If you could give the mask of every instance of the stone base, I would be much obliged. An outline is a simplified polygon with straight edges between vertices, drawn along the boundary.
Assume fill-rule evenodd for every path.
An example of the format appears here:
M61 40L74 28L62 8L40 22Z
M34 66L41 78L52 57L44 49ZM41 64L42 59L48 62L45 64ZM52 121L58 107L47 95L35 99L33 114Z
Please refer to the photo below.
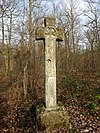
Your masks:
M44 130L48 131L52 131L58 128L64 128L69 129L69 124L70 126L69 122L68 115L64 107L65 106L60 105L60 106L58 105L56 110L46 110L44 106L39 107L38 105L36 110L37 116L37 126L38 130L42 131Z

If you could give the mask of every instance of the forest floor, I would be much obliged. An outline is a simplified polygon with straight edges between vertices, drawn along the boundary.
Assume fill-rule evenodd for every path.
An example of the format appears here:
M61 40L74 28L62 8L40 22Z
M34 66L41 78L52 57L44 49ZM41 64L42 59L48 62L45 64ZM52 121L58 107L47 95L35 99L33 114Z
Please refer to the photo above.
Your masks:
M80 80L76 78L70 77L68 78L69 77L63 79L60 83L57 88L57 95L58 101L61 101L64 105L69 114L69 118L71 125L71 126L68 132L66 129L58 129L54 131L48 133L100 133L100 82L91 82L87 80ZM32 101L28 99L27 101L22 100L22 88L11 88L0 92L0 133L43 133L37 131L35 118L34 107L33 105L32 107ZM40 96L41 98L41 93L45 93L43 92L42 92L41 88L39 88L40 94L39 92L37 97L38 101ZM45 130L44 133L47 133Z

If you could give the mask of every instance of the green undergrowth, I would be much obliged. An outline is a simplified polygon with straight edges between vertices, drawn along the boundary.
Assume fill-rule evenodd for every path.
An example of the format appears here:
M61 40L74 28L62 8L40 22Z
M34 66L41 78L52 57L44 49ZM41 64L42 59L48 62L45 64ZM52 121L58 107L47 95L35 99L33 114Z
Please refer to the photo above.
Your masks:
M77 99L82 102L80 103L83 104L84 107L89 109L93 111L96 111L100 109L99 105L100 103L99 104L100 100L100 84L96 82L92 82L86 79L82 79L84 80L78 78L69 76L70 77L66 77L61 80L61 83L60 83L63 94L63 97L67 99Z

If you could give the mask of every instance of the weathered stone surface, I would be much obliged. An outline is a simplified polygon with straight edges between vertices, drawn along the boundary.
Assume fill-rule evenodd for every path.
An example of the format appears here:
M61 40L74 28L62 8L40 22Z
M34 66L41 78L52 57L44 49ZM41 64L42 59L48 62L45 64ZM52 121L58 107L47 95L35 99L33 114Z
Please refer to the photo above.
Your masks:
M43 40L44 38L44 27L40 27L42 28L37 28L36 30L36 34L35 35L37 40Z
M64 29L62 28L56 28L55 23L56 23L56 19L51 17L47 17L44 19L44 23L45 27L37 28L36 31L36 39L39 40L46 40L44 41L45 43L45 100L46 108L47 110L51 110L55 108L56 108L56 100L57 102L56 97L56 41L59 40L57 41L62 41L64 38Z
M69 129L70 124L69 123L68 115L64 107L65 106L57 106L57 109L55 110L49 111L45 110L45 108L43 105L42 107L38 106L37 109L37 124L38 130L41 130L39 131L43 130L52 131L58 128L61 129L59 128L64 128Z
M55 40L59 41L63 41L64 39L64 28L57 28L57 39Z
M47 36L45 39L45 44L46 42L45 49L45 98L46 108L50 109L51 108L52 110L53 106L55 109L56 105L56 45L55 38L56 40L55 36L50 36L52 37Z
M45 28L47 26L51 26L55 27L56 21L56 19L52 17L46 17L44 20Z
M39 130L53 130L57 128L69 128L69 124L68 115L63 105L62 106L58 106L57 104L56 93L56 41L62 41L64 38L64 29L62 28L56 28L55 23L55 18L46 17L44 21L45 27L39 28L37 28L36 33L36 39L45 40L44 43L45 41L45 103L46 107L42 106L37 106L36 112L37 120L37 125Z

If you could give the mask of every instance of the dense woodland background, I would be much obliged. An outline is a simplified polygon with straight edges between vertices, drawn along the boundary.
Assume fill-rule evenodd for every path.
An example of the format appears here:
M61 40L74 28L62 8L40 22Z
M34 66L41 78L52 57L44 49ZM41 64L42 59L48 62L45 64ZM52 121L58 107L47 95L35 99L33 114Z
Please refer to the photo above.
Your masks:
M33 131L33 126L31 118L34 119L34 117L31 113L27 115L26 111L29 106L35 105L39 102L41 102L44 97L44 41L35 41L35 31L37 27L44 26L43 22L44 17L49 16L56 17L57 21L57 27L65 27L65 40L62 42L57 42L57 96L58 100L62 101L66 105L71 106L72 109L67 109L72 120L73 120L72 115L76 118L79 117L70 112L77 106L76 113L80 105L87 109L91 110L97 114L93 120L93 122L95 118L97 121L99 107L100 93L100 0L84 0L85 4L82 9L81 1L75 0L70 0L60 1L53 0L49 1L39 0L1 0L0 3L0 105L0 119L1 117L0 126L0 131L3 132L15 133L18 129L20 133L25 130L27 126L27 132L31 130ZM81 124L76 126L75 122L71 122L73 126L73 132L77 132L80 133L82 128ZM29 119L30 126L26 122L25 118ZM97 127L95 133L99 131ZM85 109L80 111L81 112L85 112ZM20 119L24 120L21 123ZM24 111L20 112L22 108ZM72 103L72 105L68 104Z

